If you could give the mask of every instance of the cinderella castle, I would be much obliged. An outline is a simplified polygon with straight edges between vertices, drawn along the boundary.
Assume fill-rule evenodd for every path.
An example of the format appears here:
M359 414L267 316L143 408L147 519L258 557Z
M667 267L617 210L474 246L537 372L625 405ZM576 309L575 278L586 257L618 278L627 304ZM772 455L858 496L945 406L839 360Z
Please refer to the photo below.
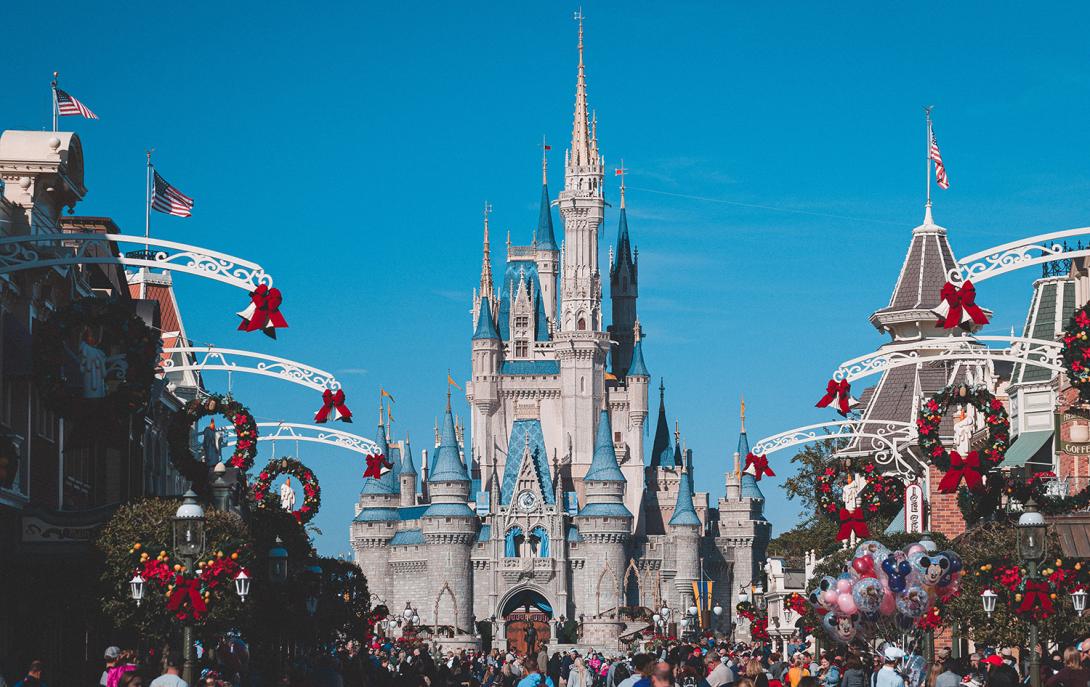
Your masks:
M493 273L486 212L480 284L473 297L472 376L464 389L472 412L468 436L452 414L449 401L431 453L421 451L420 470L407 441L393 441L380 417L376 441L394 468L379 478L365 478L350 531L355 558L366 574L375 603L385 603L396 617L409 610L402 632L416 624L445 638L444 644L476 644L483 639L524 651L529 642L555 641L560 630L576 625L580 643L608 647L651 624L634 619L659 613L671 634L704 628L730 633L738 591L758 582L772 526L763 516L764 498L755 479L738 468L748 449L743 419L732 468L726 473L725 496L712 506L707 493L693 492L693 457L667 419L664 385L658 384L658 411L651 451L644 448L651 381L638 314L639 264L628 226L622 180L614 243L608 258L610 325L605 323L599 237L605 220L604 159L599 152L596 120L589 115L580 18L578 67L571 143L565 154L564 186L555 203L550 199L544 162L539 216L528 246L506 245L505 266L498 281ZM564 232L560 241L554 229L553 205L557 205ZM734 636L744 639L747 628L738 626Z

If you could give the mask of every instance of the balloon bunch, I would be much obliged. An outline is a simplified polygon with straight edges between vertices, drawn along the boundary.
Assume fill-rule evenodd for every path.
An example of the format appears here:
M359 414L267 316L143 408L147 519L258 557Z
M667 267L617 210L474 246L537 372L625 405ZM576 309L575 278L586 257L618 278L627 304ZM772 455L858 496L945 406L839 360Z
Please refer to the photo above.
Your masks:
M907 631L918 625L940 601L945 601L959 592L963 562L954 551L928 552L923 543L913 543L900 550L891 551L879 542L871 540L858 545L850 564L850 569L836 578L824 576L809 594L809 599L827 632L835 641L846 644L860 636L875 636L879 623L890 622L900 631Z

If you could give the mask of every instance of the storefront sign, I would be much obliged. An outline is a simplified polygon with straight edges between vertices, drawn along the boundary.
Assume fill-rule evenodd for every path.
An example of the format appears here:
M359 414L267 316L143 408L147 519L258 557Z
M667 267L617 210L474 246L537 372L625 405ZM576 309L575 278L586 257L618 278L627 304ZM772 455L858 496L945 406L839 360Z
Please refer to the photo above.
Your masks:
M921 485L917 483L913 483L906 486L905 490L904 505L904 525L906 533L922 533L924 530L924 516L925 502L923 489Z
M22 542L27 543L62 543L89 542L96 538L102 526L101 523L82 525L60 525L47 522L39 517L31 516L24 516L22 520Z
M1082 415L1070 413L1057 414L1057 434L1059 438L1059 452L1075 456L1090 456L1090 419Z

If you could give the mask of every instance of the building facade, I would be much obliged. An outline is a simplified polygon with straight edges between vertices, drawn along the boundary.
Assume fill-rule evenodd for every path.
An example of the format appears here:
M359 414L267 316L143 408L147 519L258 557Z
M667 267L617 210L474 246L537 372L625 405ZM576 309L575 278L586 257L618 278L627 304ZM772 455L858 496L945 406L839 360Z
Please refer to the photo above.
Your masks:
M471 643L479 632L522 649L530 626L540 640L554 636L561 621L577 620L584 643L608 645L646 625L630 620L636 609L669 609L674 624L694 605L694 582L712 581L711 605L728 609L718 620L709 611L684 626L728 630L739 587L757 580L772 526L763 517L764 498L753 477L739 470L740 457L749 452L743 423L722 499L711 505L708 494L694 492L692 452L684 448L677 426L670 432L662 383L651 451L645 447L651 381L638 314L639 257L629 231L622 181L614 242L604 271L599 236L606 220L605 161L600 152L596 119L589 110L581 23L571 144L565 153L563 190L552 201L544 159L538 221L527 246L507 242L502 271L494 275L486 212L480 285L474 290L470 377L464 389L471 410L468 437L454 417L448 402L432 456L422 453L418 490L416 461L406 442L394 446L380 415L377 441L394 468L380 478L365 478L351 530L351 543L375 597L396 612L409 605L423 625ZM554 231L554 204L558 209L563 236Z

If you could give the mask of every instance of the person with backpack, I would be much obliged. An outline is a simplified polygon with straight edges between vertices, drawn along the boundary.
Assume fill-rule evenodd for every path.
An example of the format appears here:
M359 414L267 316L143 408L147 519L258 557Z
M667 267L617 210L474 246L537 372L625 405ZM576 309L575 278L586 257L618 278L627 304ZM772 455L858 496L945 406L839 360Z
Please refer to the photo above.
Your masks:
M536 656L531 654L526 657L523 663L523 669L526 674L518 683L517 687L556 687L552 681L548 676L542 674L538 665ZM569 676L569 685L571 680L571 676Z

